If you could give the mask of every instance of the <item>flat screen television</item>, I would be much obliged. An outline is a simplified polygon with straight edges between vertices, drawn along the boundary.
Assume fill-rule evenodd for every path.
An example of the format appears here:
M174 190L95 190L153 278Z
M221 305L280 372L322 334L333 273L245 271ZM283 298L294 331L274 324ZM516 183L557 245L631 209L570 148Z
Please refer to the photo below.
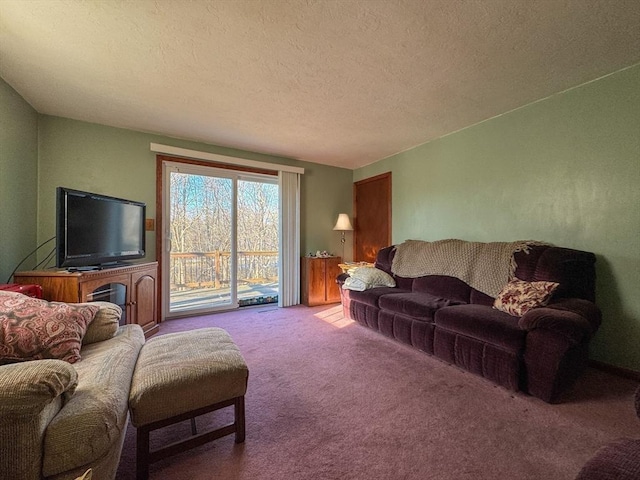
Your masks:
M145 256L145 221L146 207L144 203L66 188L58 187L56 193L57 216L56 223L56 267L101 267L117 265L130 260L142 258Z

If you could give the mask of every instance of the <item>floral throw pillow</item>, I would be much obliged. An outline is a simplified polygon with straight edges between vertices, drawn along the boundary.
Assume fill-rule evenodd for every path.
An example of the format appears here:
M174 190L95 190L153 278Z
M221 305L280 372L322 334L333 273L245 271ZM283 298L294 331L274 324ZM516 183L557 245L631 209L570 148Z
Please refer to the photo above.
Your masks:
M80 352L83 337L89 324L100 308L89 304L73 304L58 302L50 302L34 298L18 293L0 291L0 364L42 359L58 359L73 363L81 359Z
M523 281L516 278L508 283L502 290L494 302L494 308L498 309L511 315L520 317L533 308L546 305L557 288L559 284L555 282L540 281L532 282Z

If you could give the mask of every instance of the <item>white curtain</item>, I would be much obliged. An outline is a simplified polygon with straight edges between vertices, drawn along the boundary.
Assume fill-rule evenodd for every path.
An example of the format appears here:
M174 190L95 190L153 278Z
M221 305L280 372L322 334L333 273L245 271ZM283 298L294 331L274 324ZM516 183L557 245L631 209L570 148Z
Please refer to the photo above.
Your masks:
M279 175L280 228L279 249L279 268L280 288L278 306L285 307L300 304L300 174L280 170Z

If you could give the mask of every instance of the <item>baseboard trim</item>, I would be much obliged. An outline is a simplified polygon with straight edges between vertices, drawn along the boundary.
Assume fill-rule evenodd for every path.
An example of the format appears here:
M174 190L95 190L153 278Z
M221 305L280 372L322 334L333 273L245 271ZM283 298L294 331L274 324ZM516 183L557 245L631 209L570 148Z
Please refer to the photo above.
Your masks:
M594 360L590 360L590 366L597 369L625 378L633 380L640 382L640 372L633 370L608 364Z

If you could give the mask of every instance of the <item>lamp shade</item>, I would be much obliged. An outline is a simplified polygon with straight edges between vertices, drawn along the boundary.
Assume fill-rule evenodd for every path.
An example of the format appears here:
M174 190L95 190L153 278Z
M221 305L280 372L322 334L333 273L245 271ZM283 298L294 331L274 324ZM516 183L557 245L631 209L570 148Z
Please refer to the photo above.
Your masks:
M345 213L340 213L338 217L337 221L333 229L333 230L342 231L352 231L353 229L349 218L347 214Z

